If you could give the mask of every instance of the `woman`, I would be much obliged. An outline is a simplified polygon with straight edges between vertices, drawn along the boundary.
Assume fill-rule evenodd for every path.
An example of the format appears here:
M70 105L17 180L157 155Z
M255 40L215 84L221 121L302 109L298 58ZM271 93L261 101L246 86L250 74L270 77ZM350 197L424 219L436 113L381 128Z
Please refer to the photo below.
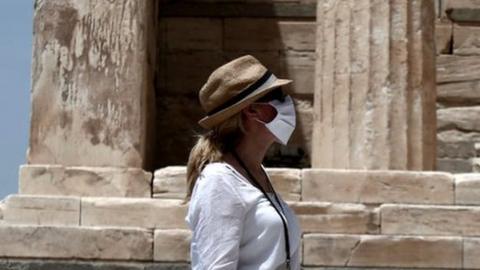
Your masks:
M265 68L259 61L250 55L246 55L221 66L212 73L199 93L200 102L207 115L198 122L201 126L208 129L208 133L199 137L197 143L191 150L187 166L187 192L185 202L190 201L188 212L185 220L192 231L190 251L192 269L238 269L242 270L277 269L300 269L300 256L299 251L301 234L297 218L294 213L272 186L264 167L262 161L270 145L275 141L286 145L295 127L295 112L292 99L282 91L281 86L288 84L291 80L279 79Z

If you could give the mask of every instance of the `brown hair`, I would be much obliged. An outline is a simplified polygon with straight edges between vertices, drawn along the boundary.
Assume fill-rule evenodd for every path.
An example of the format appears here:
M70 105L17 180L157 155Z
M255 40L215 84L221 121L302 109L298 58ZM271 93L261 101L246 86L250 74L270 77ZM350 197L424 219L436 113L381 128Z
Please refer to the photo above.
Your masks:
M186 195L183 200L183 204L187 203L190 200L195 183L203 168L209 163L223 161L223 155L232 149L245 131L242 120L242 114L239 112L214 127L204 134L194 135L198 139L190 152L187 164L187 173L186 182L187 186Z

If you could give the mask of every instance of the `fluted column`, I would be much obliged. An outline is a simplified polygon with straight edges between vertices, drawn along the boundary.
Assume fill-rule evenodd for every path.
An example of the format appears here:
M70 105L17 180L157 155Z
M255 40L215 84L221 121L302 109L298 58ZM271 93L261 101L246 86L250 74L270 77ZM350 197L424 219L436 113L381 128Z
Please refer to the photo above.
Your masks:
M108 196L150 196L151 174L142 170L148 166L147 161L151 131L148 124L151 116L149 110L154 107L152 69L155 17L155 0L131 0L107 1L101 0L46 0L35 2L31 99L32 105L30 139L26 165L20 167L20 193Z
M325 168L370 169L434 170L436 151L435 77L434 19L434 0L327 0L317 2L317 37L314 106L314 124L312 144L312 167Z

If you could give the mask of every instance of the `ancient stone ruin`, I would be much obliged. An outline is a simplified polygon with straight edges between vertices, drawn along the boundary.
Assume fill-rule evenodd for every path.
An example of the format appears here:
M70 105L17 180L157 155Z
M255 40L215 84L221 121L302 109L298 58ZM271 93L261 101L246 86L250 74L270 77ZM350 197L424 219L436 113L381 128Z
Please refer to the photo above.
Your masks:
M204 0L36 0L35 4L31 102L31 131L26 163L19 167L19 190L0 201L0 269L189 269L191 233L184 220L188 205L180 204L186 189L185 164L196 134L203 132L196 123L203 115L197 96L200 87L215 68L234 58L248 53L258 58L278 76L295 80L287 90L294 97L298 118L297 128L288 146L274 145L264 161L276 189L298 215L302 229L302 269L480 269L480 0Z

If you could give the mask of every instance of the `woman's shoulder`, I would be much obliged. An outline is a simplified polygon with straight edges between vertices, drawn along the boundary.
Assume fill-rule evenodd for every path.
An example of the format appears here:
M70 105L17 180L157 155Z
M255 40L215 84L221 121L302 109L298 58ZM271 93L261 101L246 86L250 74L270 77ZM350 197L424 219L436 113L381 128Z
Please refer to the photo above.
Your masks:
M213 190L220 192L233 193L235 197L239 197L247 207L258 197L259 193L250 183L246 183L244 179L238 175L228 163L222 162L213 162L206 165L200 174L197 180L203 191L208 190Z
M228 167L227 163L218 161L219 162L213 162L206 164L201 173L201 174L205 175L214 174L224 174L228 173Z
M224 180L229 181L230 184L235 185L245 185L245 180L236 173L231 165L227 164L229 163L218 161L220 162L213 162L206 165L200 174L200 178L201 177L211 178L220 177Z
M203 169L198 177L197 181L199 188L205 192L208 191L224 192L229 193L235 193L235 195L240 195L238 187L239 183L235 176L231 172L226 164L222 162L214 162L206 165Z

